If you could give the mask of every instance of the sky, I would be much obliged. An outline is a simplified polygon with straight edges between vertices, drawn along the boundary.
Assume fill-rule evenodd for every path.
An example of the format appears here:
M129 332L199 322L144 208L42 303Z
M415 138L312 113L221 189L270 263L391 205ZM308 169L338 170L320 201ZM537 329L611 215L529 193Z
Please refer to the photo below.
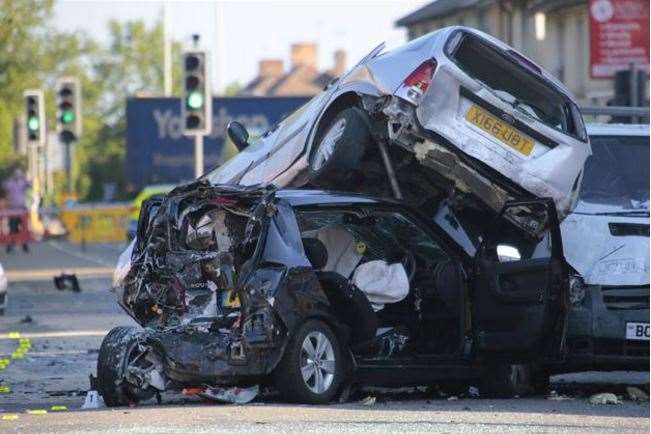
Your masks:
M319 44L318 58L320 70L332 67L334 50L342 48L347 51L349 67L379 43L386 41L389 48L406 42L406 29L394 27L394 21L429 2L425 0L333 0L271 1L228 0L222 1L176 0L57 0L55 7L54 24L61 30L85 32L106 43L108 36L108 23L110 19L127 20L142 19L149 25L162 18L162 4L166 4L168 20L168 31L173 39L189 45L193 33L201 35L201 46L211 52L213 84L215 90L235 81L243 85L256 76L258 60L264 58L283 58L288 69L290 44L297 42L315 42Z

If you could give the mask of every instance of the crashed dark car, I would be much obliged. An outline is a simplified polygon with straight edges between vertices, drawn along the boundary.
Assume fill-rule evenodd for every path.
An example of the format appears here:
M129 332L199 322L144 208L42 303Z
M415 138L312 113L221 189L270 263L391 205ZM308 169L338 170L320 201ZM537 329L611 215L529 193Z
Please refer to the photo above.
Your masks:
M121 258L114 281L120 304L143 328L117 327L103 340L98 360L98 389L109 407L150 399L159 392L209 385L246 387L259 384L277 388L288 401L325 404L348 384L401 385L429 385L442 381L480 379L483 393L501 396L518 392L513 368L534 360L556 360L561 353L567 303L567 274L554 203L551 199L509 203L506 208L516 210L525 207L547 215L551 249L536 249L536 242L497 215L491 232L476 236L444 201L430 215L397 201L363 195L306 190L277 190L272 187L215 186L202 179L142 204L137 237Z

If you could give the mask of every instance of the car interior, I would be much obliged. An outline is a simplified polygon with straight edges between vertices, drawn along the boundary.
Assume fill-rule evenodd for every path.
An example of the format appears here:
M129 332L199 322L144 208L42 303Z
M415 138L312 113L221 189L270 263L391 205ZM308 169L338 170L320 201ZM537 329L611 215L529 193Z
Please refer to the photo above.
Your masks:
M463 278L463 270L459 260L450 256L433 236L418 225L408 216L394 210L378 210L362 207L354 209L295 210L306 255L316 271L323 288L339 316L350 328L350 344L354 354L365 357L391 358L416 354L429 355L449 355L459 351L464 328L466 290Z

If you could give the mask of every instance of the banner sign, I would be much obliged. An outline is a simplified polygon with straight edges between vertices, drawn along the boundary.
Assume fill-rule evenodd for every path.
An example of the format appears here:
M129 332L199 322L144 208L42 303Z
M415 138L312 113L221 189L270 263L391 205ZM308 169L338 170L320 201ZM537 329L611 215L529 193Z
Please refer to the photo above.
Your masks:
M194 175L194 138L183 136L180 112L180 98L127 98L127 149L126 168L128 182L132 188L139 189L146 185L165 183L176 183L193 179ZM224 160L224 144L227 124L232 120L236 120L244 125L252 136L258 136L303 104L309 100L305 97L214 97L213 102L212 133L204 137L204 151L205 171Z
M630 68L631 62L639 69L649 73L649 0L590 0L590 62L592 78L613 78L616 71Z

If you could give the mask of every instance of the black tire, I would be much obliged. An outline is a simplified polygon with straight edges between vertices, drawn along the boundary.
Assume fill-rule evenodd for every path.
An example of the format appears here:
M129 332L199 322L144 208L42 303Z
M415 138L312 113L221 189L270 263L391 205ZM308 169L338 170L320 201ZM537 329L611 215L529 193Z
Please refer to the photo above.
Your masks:
M291 402L314 404L325 404L331 401L338 390L345 373L345 365L344 356L337 338L329 326L320 320L312 319L302 324L290 338L283 357L274 371L273 376L275 386L280 392L283 398ZM313 382L312 386L316 385L316 376L304 381L301 369L301 363L306 353L302 350L304 342L312 333L320 333L328 339L332 347L334 358L334 370L332 380L328 387L323 392L317 393L311 389L309 382Z
M480 389L480 395L492 398L512 398L516 396L522 397L534 393L533 375L533 371L530 365L524 364L500 364L495 365L488 369L482 381Z
M97 369L97 386L99 394L103 397L105 404L109 407L123 406L128 405L130 401L135 401L129 395L125 387L120 384L124 369L127 353L137 337L139 331L132 327L122 327L114 327L104 338L101 345L98 356Z
M341 111L326 124L322 126L310 155L308 170L310 180L316 187L335 189L345 189L353 182L354 172L357 168L365 152L367 146L371 141L371 137L366 116L360 108L350 107ZM332 151L327 159L323 160L322 154L324 143L329 142L330 133L336 135L333 130L339 125L343 125L343 131L338 139L334 140Z

